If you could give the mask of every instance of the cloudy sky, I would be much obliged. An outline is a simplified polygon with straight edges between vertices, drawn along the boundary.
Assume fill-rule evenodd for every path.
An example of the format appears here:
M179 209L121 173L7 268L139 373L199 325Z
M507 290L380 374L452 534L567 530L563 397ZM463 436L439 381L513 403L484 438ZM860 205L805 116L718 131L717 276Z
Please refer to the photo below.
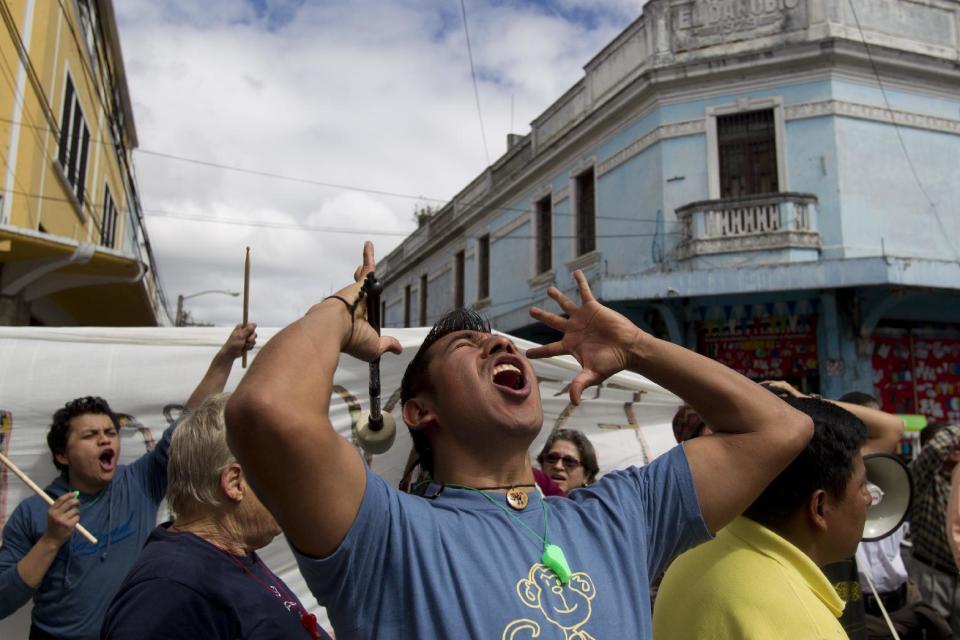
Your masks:
M346 284L359 259L363 238L373 238L379 255L386 255L414 226L414 207L449 199L485 168L487 160L481 135L459 0L115 0L140 146L135 157L143 204L163 283L173 308L177 297L208 289L242 289L243 247L252 248L251 318L264 326L283 326L302 314L313 302ZM492 162L505 151L507 132L529 134L529 122L582 76L582 66L640 13L641 0L465 0L487 146ZM196 319L221 325L234 324L241 316L240 299L210 294L185 302ZM272 178L168 158L160 153L298 179Z

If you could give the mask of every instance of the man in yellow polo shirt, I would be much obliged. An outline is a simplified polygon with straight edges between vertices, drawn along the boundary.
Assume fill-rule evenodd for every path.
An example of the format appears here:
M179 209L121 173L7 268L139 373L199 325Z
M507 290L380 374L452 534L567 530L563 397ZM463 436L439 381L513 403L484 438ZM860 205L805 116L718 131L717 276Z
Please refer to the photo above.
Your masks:
M837 619L843 611L843 602L819 567L852 556L861 537L870 497L866 489L866 474L860 449L866 439L866 428L856 416L834 405L812 398L790 398L785 401L814 419L815 433L808 445L743 514L718 533L716 538L678 557L668 569L657 596L653 625L656 640L686 640L694 637L721 640L779 639L844 640L848 637Z

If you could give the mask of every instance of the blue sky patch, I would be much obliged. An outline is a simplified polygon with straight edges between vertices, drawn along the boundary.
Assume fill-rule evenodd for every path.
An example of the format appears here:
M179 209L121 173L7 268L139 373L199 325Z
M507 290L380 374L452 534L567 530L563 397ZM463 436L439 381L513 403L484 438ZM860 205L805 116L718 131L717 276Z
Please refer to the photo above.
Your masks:
M246 0L255 12L257 18L263 21L269 31L275 31L281 29L292 21L296 16L300 8L305 4L306 0Z

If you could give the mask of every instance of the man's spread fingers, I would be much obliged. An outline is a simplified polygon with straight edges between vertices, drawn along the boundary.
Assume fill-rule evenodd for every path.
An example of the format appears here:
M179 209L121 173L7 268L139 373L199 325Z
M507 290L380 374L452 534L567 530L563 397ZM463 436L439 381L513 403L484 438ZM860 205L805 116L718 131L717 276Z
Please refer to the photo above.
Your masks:
M574 274L574 277L578 285L580 295L582 303L586 303L594 300L595 299L590 288L589 283L581 270L577 270Z
M555 300L564 312L568 314L571 314L576 311L578 305L571 300L556 287L550 287L547 292L550 297Z
M534 306L530 311L531 316L550 327L561 332L565 331L568 320L560 315L540 309Z
M536 359L557 356L567 354L560 342L555 342L547 345L537 347L527 350L526 355L528 359Z

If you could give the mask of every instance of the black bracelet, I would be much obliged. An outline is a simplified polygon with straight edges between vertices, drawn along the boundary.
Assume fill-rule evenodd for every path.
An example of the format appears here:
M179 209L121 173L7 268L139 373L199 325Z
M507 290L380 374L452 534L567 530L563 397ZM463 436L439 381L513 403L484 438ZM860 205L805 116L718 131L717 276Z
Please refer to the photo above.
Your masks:
M350 304L346 299L338 295L332 295L323 299L323 301L330 299L335 299L341 301L346 306L351 319L350 339L352 339L355 328L355 322L356 320L355 311L360 298L354 304Z
M338 295L332 295L322 299L325 301L331 299L335 299L340 301L347 307L348 311L353 319L356 306L356 303L352 304L342 297Z

